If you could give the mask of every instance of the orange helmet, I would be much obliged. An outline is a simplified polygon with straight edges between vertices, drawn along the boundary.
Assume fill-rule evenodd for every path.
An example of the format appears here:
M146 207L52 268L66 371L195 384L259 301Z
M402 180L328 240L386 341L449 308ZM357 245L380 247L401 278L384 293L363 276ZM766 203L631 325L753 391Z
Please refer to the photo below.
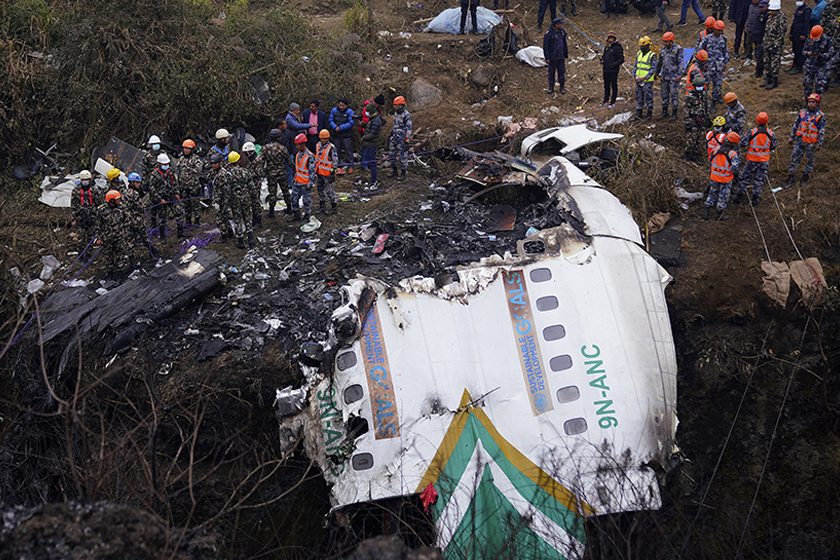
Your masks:
M726 138L730 143L736 144L740 142L740 138L739 134L733 131L729 131L726 137Z
M673 33L669 31L662 36L662 41L674 41L675 38Z
M821 100L821 98L819 94L813 93L808 96L807 100L814 100L819 103Z
M707 51L701 49L701 50L697 51L695 55L696 60L701 61L707 61L708 59L708 55Z
M306 135L302 133L299 133L294 139L294 143L297 144L306 143L307 139Z
M111 190L107 192L105 197L108 202L115 200L119 201L121 197L121 195L119 191L115 190Z
M182 147L187 148L195 148L195 143L192 139L187 139L183 141L182 146Z
M404 96L398 96L394 99L393 104L395 105L406 104L406 100L405 100Z
M733 92L728 92L724 97L724 102L727 104L735 101L738 99L737 95Z
M710 16L706 18L705 23L705 27L706 29L710 29L714 27L716 22L715 18L711 16Z
M769 117L767 113L762 111L757 114L756 119L756 123L760 125L769 123Z
M819 25L816 25L810 29L810 38L814 40L819 40L823 32L823 27Z
M717 30L721 30L721 31L725 29L725 25L724 21L720 20L716 20L714 23L714 29Z
M322 129L319 133L319 138L323 139L327 139L330 138L330 134L328 130L326 129Z

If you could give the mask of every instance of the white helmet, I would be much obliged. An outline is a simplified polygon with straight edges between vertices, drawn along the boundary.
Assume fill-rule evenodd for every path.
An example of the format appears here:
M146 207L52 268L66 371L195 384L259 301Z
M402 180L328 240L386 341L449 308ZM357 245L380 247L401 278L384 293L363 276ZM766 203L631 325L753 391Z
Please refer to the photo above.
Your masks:
M221 128L217 130L215 135L216 139L221 139L228 138L230 135L227 129Z
M148 144L151 145L156 144L160 144L161 142L160 138L156 135L151 135L148 141Z
M161 154L157 156L157 163L162 164L168 164L170 163L170 159L168 155L164 153L161 153Z
M82 180L88 180L92 179L92 175L90 171L88 170L82 170L79 175L79 179Z
M254 152L255 150L255 146L253 142L246 142L243 144L242 151L245 152Z

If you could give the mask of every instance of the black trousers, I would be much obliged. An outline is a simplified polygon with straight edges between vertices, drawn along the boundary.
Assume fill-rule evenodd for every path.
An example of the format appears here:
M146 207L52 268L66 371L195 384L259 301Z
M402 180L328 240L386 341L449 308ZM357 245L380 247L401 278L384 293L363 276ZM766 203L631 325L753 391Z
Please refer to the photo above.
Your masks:
M471 17L472 29L473 33L478 33L477 24L477 9L478 3L474 0L460 0L461 15L460 24L460 33L465 34L465 27L467 16L468 9Z
M619 73L617 72L603 72L604 86L604 96L603 101L614 105L617 95L617 81Z
M804 64L805 60L805 56L803 50L805 43L797 37L792 40L792 44L794 56L793 65L798 68L801 68Z

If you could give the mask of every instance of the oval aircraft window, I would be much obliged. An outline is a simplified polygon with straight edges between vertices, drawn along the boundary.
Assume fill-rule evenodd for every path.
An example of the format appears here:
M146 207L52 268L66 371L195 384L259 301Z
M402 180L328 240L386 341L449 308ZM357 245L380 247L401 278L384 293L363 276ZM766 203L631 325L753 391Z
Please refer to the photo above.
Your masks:
M548 311L553 310L558 308L559 304L558 299L554 296L545 296L540 298L536 300L537 309L540 311Z
M574 386L570 386L559 389L556 394L557 398L560 403L572 402L580 398L580 392L578 387Z
M565 337L566 333L565 328L561 325L551 325L553 326L546 327L543 331L543 336L546 341L552 341L561 339Z
M346 370L356 365L357 361L356 357L355 352L351 351L338 355L336 362L338 369L342 371Z
M549 362L551 370L555 372L558 372L566 370L572 367L573 363L571 356L567 355L562 355L551 358L550 362Z
M586 420L583 418L575 418L570 420L569 420L564 423L564 430L567 435L574 435L582 433L586 431L587 427ZM355 456L354 459L355 462Z
M350 404L357 401L361 400L364 396L364 392L362 386L358 384L354 384L346 388L344 392L344 400L345 404Z
M367 470L373 467L374 462L373 457L371 453L361 453L353 456L351 462L353 469L359 471L363 470ZM585 420L584 425L585 427Z
M552 274L550 269L546 268L532 269L529 274L531 281L535 282L535 283L548 281L552 279Z

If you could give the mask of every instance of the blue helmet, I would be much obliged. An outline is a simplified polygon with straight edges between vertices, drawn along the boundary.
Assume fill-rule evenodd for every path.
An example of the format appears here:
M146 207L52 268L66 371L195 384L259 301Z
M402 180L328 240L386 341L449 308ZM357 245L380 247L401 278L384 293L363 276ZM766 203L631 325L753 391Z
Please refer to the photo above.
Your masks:
M135 172L133 172L128 175L128 181L133 182L138 182L142 181L140 174Z

